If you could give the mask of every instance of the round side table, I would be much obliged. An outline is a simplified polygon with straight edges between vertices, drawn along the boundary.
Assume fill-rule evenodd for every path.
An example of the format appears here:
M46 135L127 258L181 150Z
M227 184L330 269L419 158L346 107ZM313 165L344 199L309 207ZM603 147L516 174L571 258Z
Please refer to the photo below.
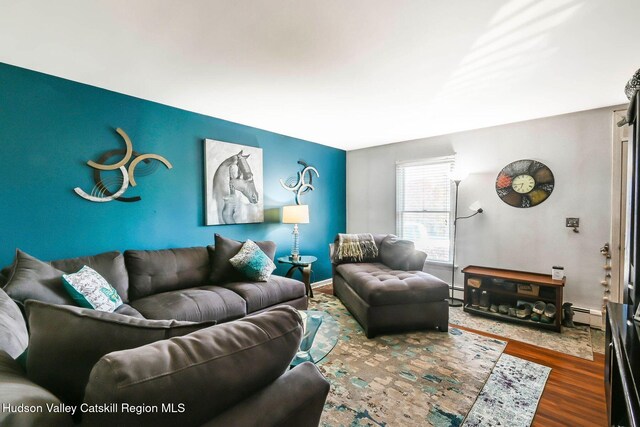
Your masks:
M299 256L297 260L294 260L289 256L278 257L277 259L279 263L288 264L292 265L286 274L286 277L291 278L295 271L300 271L306 288L306 293L309 297L313 298L313 293L310 282L311 268L313 262L317 261L317 257L313 256Z

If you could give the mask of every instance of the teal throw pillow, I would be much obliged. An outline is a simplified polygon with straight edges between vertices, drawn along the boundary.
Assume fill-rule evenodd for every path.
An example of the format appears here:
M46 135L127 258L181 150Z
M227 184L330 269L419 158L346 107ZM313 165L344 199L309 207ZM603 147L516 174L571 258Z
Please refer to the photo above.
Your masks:
M93 309L100 311L113 312L123 303L118 293L101 275L91 268L86 265L76 273L63 275L63 285L66 290L76 302L81 307Z
M254 241L247 240L243 245L239 252L228 261L233 265L233 267L245 276L250 279L258 281L267 281L272 273L276 268L275 264L271 260L258 246Z

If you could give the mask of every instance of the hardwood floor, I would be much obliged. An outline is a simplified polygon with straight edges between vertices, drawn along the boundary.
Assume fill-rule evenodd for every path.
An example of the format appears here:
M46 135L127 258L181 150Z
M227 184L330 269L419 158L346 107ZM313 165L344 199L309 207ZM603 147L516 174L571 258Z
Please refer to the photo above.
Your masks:
M505 353L514 356L550 367L552 370L541 398L532 426L537 427L573 426L587 427L594 426L600 427L607 425L605 396L604 391L604 355L594 353L594 361L590 361L503 337L455 325L458 328L468 330L481 335L492 337L507 341ZM323 293L332 294L331 284L314 290Z

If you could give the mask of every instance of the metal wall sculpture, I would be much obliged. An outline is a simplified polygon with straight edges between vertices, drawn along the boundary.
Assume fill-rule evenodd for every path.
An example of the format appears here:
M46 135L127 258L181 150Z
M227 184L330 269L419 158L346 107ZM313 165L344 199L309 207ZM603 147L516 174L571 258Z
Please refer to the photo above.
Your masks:
M287 190L294 192L296 204L301 205L301 196L315 189L313 185L313 173L319 178L319 173L315 167L308 165L304 160L300 160L296 163L302 165L303 169L297 173L297 176L289 177L285 182L281 179L279 180L282 187ZM308 177L308 182L304 181Z
M205 139L205 187L206 225L257 223L264 222L263 193L263 154L261 148Z
M95 184L90 195L77 186L74 190L80 197L93 202L108 202L114 200L125 202L134 202L142 200L140 196L126 197L122 196L129 187L138 185L135 179L136 168L140 162L144 162L144 167L140 166L137 170L138 175L148 175L157 169L158 163L150 160L156 160L165 165L168 169L172 169L172 164L162 156L155 154L141 154L133 150L133 145L128 135L121 129L117 127L116 131L123 139L127 148L111 150L105 153L95 162L90 160L86 163L94 169L93 176ZM101 171L114 171L119 169L120 175L105 178L101 176ZM117 155L123 155L117 163L105 164L107 160Z

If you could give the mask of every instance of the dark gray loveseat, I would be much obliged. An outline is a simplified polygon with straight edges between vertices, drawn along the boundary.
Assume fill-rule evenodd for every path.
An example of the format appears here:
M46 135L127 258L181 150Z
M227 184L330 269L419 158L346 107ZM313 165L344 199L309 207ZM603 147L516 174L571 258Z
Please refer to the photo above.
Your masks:
M128 251L123 255L116 252L46 263L19 252L13 267L4 270L5 288L22 305L28 320L30 337L20 307L0 289L0 402L10 405L12 409L0 412L0 425L70 425L74 422L92 426L120 425L243 426L314 426L318 424L329 386L316 367L308 362L288 371L288 366L298 347L302 332L300 315L290 307L307 308L304 283L275 276L268 282L240 281L233 271L217 268L214 259L216 251L230 248L217 238L218 248L190 248L155 251ZM105 313L73 306L61 289L59 274L76 270L88 264L106 278L127 302L117 313ZM89 408L116 408L115 412L84 412L81 417L49 411L47 404L54 406L61 403ZM43 409L38 412L26 412L19 410L21 404ZM26 358L26 372L15 359ZM148 412L137 413L134 408L153 408ZM210 282L219 273L219 287Z
M371 338L382 332L395 332L416 329L437 328L441 331L447 331L449 315L447 300L448 294L448 284L423 270L427 253L415 250L413 242L398 239L395 235L372 235L378 249L378 256L361 262L341 262L336 260L333 253L338 238L331 247L331 258L333 266L333 291L364 329L367 337Z

